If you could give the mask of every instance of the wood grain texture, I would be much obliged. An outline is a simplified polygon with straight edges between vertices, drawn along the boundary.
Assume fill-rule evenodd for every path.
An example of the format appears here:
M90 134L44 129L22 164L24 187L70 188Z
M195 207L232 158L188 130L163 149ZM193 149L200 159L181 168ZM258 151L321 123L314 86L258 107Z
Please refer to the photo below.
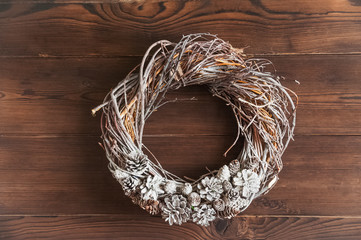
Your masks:
M101 0L2 0L0 4L0 239L259 239L361 239L361 186L360 182L361 160L361 0L300 0L288 1L269 0L229 1L207 0L188 1L160 0L135 1ZM92 118L89 110L100 103L107 92L119 82L140 60L148 46L159 39L178 41L185 33L212 32L237 47L249 46L245 52L272 59L279 74L287 78L283 83L296 91L300 98L298 109L295 142L291 142L283 157L284 165L279 182L269 194L254 201L241 217L226 221L218 220L207 229L191 223L170 227L159 217L152 217L131 202L122 192L120 186L108 171L105 155L99 145L99 116ZM196 177L206 172L205 167L216 169L235 157L237 153L235 148L224 159L223 154L235 138L235 122L229 108L201 87L191 87L168 94L169 99L179 98L178 102L165 105L147 121L144 141L166 169L180 176ZM293 80L301 81L301 85L296 85ZM237 143L238 150L243 140Z
M160 1L140 2L128 1L117 3L94 4L90 3L80 4L61 4L32 1L20 4L10 3L0 5L0 54L6 56L90 56L109 55L114 56L143 55L147 47L155 41L163 39L178 41L182 35L197 32L209 32L217 34L237 47L251 46L250 52L260 54L321 53L361 53L361 7L358 0L327 0L317 1L309 0L305 1L299 0L290 2L286 1L233 1L202 0L200 1ZM86 1L69 1L73 2L88 2Z
M99 117L93 118L90 114L90 109L101 103L104 96L114 86L135 66L140 62L140 58L124 57L120 58L84 58L26 59L22 58L6 59L0 59L0 109L0 119L0 134L86 134L99 135ZM297 116L297 123L296 134L300 135L357 135L361 134L361 85L358 81L361 77L361 56L357 55L329 56L307 56L278 56L270 57L281 75L286 77L285 84L297 92L300 98ZM230 109L220 100L212 97L203 87L193 87L169 93L169 99L179 98L180 102L167 104L157 112L147 121L146 134L150 135L185 134L212 135L234 135L236 131L235 122ZM294 84L294 79L301 80L301 85ZM196 101L189 100L196 97ZM17 70L21 65L21 71Z
M165 225L161 219L154 217L139 217L132 215L126 215L122 216L114 215L106 216L60 216L56 217L6 216L0 217L0 238L5 239L53 239L134 239L140 240L143 239L190 239L268 239L272 240L295 239L301 240L306 239L358 239L361 234L361 218L356 218L291 217L239 217L232 220L218 220L208 228L200 227L194 224L187 223L181 226L174 226L172 227Z
M147 214L125 197L119 184L113 179L106 166L107 161L102 150L97 144L99 138L83 136L71 137L26 137L14 136L0 138L0 190L0 213L5 214L25 214L42 215L73 214L131 214L147 216ZM248 215L309 215L332 216L361 216L360 201L361 197L360 172L361 167L359 147L361 143L361 136L296 136L296 141L291 143L284 156L284 168L280 175L280 180L274 189L266 196L257 200L244 212ZM237 152L233 151L225 158L221 156L234 139L229 136L200 136L166 137L145 137L145 143L156 156L164 168L180 176L187 176L195 178L206 172L205 165L210 169L216 169L235 157Z

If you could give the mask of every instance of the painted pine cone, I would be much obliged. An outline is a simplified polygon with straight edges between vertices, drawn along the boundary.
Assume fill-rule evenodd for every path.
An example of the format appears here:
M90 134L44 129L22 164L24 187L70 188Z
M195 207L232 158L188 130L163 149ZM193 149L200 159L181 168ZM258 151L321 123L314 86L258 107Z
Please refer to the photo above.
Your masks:
M209 201L220 198L220 194L223 192L223 188L222 183L218 178L212 177L204 177L206 178L202 179L200 183L198 183L197 187L198 187L201 198L204 198L208 200Z
M216 212L211 205L207 204L203 204L198 207L195 207L194 212L192 215L193 222L195 222L200 225L203 226L209 226L209 223L213 221L216 217Z
M188 206L186 198L181 195L174 195L170 197L166 197L164 200L164 203L162 207L162 217L171 225L175 224L180 225L185 222L189 220L191 214L191 210Z

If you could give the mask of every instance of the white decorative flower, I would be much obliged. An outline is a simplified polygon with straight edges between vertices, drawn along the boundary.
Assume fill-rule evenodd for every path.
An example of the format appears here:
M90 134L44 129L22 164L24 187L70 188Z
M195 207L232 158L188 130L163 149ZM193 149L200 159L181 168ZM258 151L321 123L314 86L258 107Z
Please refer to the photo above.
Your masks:
M197 187L198 187L201 198L204 198L210 201L220 198L220 194L223 192L223 188L222 183L218 178L213 177L209 178L210 177L204 177L206 178L202 179L200 183L198 183Z
M242 191L242 196L247 198L251 196L251 194L254 194L258 192L260 187L260 180L258 174L249 169L243 169L242 171L237 173L237 174L233 179L233 184L238 187L236 188Z
M161 185L163 181L163 178L158 176L151 177L153 176L148 176L146 180L144 181L140 187L141 193L143 200L157 200L159 194L163 194L164 192L161 188L160 184Z
M217 174L217 178L221 180L222 182L226 180L228 181L231 175L229 169L227 165L225 165L221 168L220 168Z

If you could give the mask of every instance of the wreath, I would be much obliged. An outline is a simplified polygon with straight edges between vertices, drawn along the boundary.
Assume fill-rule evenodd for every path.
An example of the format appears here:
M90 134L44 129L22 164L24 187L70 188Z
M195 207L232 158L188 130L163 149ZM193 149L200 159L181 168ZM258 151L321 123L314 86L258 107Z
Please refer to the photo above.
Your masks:
M282 85L280 77L276 76L273 64L267 59L250 57L244 54L242 49L233 48L230 44L214 35L201 33L186 35L177 44L164 40L152 44L146 52L140 64L134 69L113 89L106 96L103 103L92 110L93 114L102 108L103 112L101 119L102 144L109 162L108 168L121 185L125 194L131 198L133 202L151 214L159 214L171 225L192 221L204 227L217 218L232 218L247 208L254 199L268 192L275 184L282 167L281 157L293 135L295 124L297 97L295 93ZM244 138L243 146L237 158L218 170L210 171L194 182L187 181L165 170L153 154L153 161L143 152L144 148L150 153L142 140L145 122L152 113L167 102L164 97L168 91L191 85L205 85L212 95L224 100L232 109L237 122L238 134L230 149L235 146L240 136Z

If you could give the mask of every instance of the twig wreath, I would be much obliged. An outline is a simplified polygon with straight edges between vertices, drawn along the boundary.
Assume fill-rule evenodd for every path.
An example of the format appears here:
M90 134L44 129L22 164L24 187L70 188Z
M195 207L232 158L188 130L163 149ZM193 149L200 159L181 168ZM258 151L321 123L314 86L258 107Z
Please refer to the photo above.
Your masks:
M267 66L274 66L268 59L252 58L244 54L242 49L233 48L229 43L211 34L192 34L183 37L180 42L174 43L164 40L152 44L146 52L140 65L135 68L112 90L108 94L102 104L92 110L93 114L102 109L101 127L104 150L109 161L109 169L121 185L125 193L133 202L152 214L159 214L171 225L191 221L206 227L217 218L232 218L247 208L254 199L268 192L278 180L278 174L282 168L281 157L293 135L295 124L295 116L297 96L294 92L281 85L280 78L273 73L265 71ZM165 94L169 91L192 85L205 85L213 95L225 101L233 110L238 126L237 138L230 148L234 146L241 134L244 138L244 145L237 158L218 170L212 171L193 182L189 182L165 170L154 156L154 163L142 150L150 150L143 144L142 139L145 122L151 114L165 103Z

